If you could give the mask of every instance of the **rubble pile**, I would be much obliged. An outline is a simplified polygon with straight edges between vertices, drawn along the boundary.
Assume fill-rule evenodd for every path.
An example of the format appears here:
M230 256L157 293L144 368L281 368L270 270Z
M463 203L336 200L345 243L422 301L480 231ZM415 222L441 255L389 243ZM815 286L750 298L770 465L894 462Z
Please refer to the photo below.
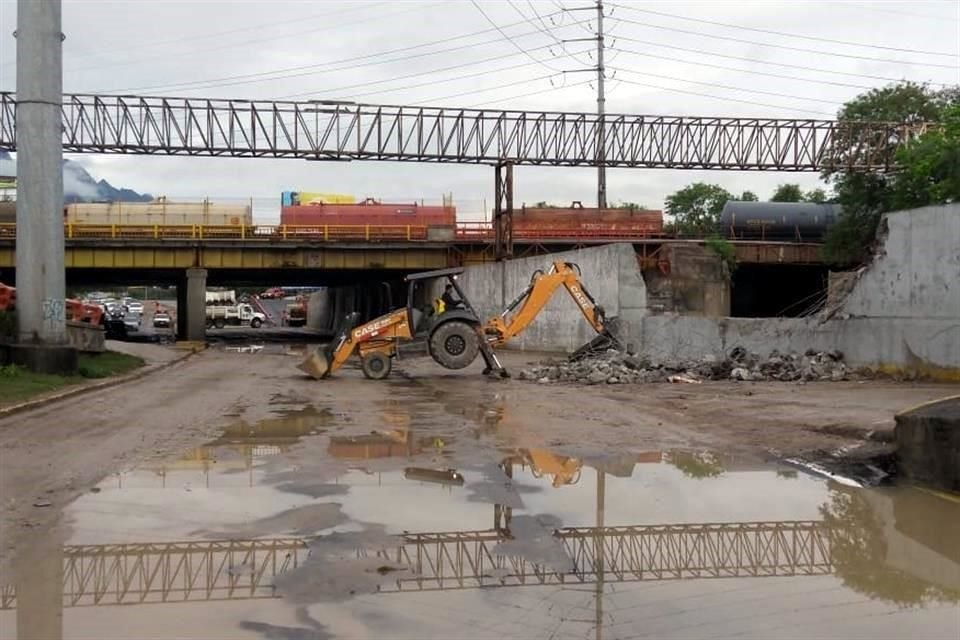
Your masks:
M724 361L710 358L698 361L674 362L656 362L647 358L612 349L576 361L566 360L546 361L520 372L519 379L535 381L544 384L558 382L589 384L627 384L661 382L698 383L705 380L768 381L839 381L849 379L854 372L843 362L843 355L838 351L820 352L810 350L803 354L772 352L765 358L737 346Z

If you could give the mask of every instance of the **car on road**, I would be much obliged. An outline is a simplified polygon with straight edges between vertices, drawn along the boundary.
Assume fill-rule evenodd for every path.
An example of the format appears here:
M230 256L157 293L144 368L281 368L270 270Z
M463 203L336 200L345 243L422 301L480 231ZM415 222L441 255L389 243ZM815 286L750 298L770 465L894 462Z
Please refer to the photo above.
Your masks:
M153 317L153 324L154 328L169 328L171 325L171 317L168 312L164 311L157 311Z
M263 299L282 299L285 294L282 288L277 287L273 287L264 291L259 297Z
M141 327L141 318L140 314L128 311L127 313L123 315L123 323L127 331L139 331Z
M130 300L126 305L128 311L138 314L142 314L144 310L144 304L138 300Z

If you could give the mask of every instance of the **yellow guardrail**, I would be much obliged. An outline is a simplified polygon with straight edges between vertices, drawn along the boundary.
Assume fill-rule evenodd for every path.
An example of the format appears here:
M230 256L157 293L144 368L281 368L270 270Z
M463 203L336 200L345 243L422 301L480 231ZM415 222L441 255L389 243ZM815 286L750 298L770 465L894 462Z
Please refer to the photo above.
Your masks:
M314 240L333 241L352 240L375 241L391 240L402 241L421 241L427 239L427 226L423 225L102 225L78 223L65 223L64 228L65 239L89 239L220 240ZM3 222L0 226L0 238L16 238L16 224Z

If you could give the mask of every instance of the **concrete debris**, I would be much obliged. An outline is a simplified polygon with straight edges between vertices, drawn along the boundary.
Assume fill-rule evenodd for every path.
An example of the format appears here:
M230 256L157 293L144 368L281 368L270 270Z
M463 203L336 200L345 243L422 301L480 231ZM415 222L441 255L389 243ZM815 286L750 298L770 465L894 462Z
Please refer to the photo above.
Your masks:
M705 380L764 381L839 381L851 379L855 373L843 362L843 354L837 351L819 352L810 350L803 354L772 352L765 358L736 346L723 361L712 357L697 361L659 362L613 349L575 361L563 360L549 360L521 371L517 378L545 384L561 382L593 385L602 384L626 384L664 382L697 384Z

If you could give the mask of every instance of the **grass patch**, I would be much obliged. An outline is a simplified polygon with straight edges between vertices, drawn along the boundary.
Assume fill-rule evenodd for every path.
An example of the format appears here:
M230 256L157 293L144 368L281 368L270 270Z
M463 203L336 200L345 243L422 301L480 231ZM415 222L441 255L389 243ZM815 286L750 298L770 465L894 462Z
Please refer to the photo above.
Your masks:
M80 354L78 358L78 375L83 378L104 378L129 372L144 365L144 359L115 351L106 351L99 354Z
M72 376L33 373L16 365L0 366L0 406L15 404L31 398L91 379L100 379L127 373L144 365L144 359L117 352L108 351L101 354L80 354L78 358L78 373Z

